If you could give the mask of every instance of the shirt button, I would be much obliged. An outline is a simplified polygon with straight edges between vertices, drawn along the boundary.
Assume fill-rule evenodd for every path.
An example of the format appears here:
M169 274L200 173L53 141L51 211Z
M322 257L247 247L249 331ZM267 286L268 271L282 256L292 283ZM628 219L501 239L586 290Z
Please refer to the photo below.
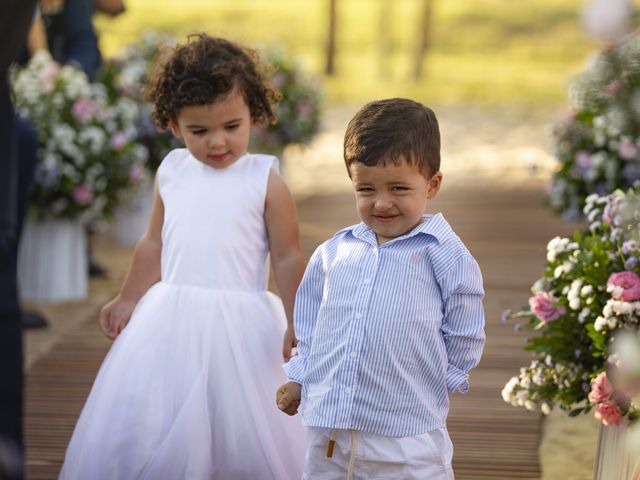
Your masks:
M355 358L357 355L358 354L354 351L352 351L351 353L350 351L350 356L351 358Z
M362 318L362 314L358 312L358 313L355 314L355 318L357 319L361 319Z
M366 285L370 284L371 282L372 281L368 278L367 278L363 280L363 284Z
M344 388L344 392L347 396L348 395L351 393L351 387L346 387Z

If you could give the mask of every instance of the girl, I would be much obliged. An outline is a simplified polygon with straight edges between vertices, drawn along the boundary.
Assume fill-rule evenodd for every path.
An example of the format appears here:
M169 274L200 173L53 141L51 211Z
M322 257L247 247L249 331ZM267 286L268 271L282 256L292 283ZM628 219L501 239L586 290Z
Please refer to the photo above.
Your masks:
M99 322L104 333L115 341L100 370L71 439L61 474L61 479L292 479L301 477L305 443L303 429L293 420L282 417L273 405L273 393L282 380L280 352L287 361L295 344L292 323L293 299L305 265L299 246L294 202L283 180L276 173L276 158L246 153L252 124L275 120L271 105L276 93L269 87L256 54L222 39L199 35L175 49L151 82L148 95L155 104L154 120L161 129L169 127L187 146L169 153L157 171L153 210L148 228L138 244L120 293L102 309ZM267 291L268 253L282 301Z

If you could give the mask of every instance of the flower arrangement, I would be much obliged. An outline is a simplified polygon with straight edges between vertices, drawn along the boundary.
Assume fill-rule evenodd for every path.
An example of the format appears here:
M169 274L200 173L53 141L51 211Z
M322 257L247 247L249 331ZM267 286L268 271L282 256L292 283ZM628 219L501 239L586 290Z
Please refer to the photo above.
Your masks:
M142 92L144 85L152 71L164 48L174 45L176 40L173 36L153 31L148 31L134 44L126 46L117 55L105 62L100 74L99 81L105 85L111 99L116 99L123 96L129 98L137 104L139 114L135 122L137 134L137 140L149 150L149 159L147 165L152 175L156 171L160 163L169 151L184 146L181 140L175 138L169 131L160 132L151 119L153 105L145 100Z
M528 307L516 313L505 312L504 318L525 318L527 327L534 333L528 340L525 348L532 352L533 358L529 366L520 369L520 373L509 380L502 391L503 400L515 406L522 406L529 410L539 409L546 414L556 405L572 416L595 409L595 417L605 425L620 424L624 418L632 421L640 417L640 294L640 185L625 192L618 190L607 196L590 195L586 200L584 214L589 222L589 229L584 233L576 232L572 239L555 237L547 245L547 264L542 278L534 284Z
M268 48L261 51L262 59L273 68L272 85L281 92L282 96L275 112L277 123L266 126L257 126L253 128L251 149L264 153L279 153L289 144L303 144L310 141L320 128L320 106L321 102L320 85L318 79L306 75L299 64L282 49L274 48Z
M30 214L41 219L47 217L73 219L96 222L108 220L127 190L143 181L147 150L136 143L135 120L138 114L135 103L123 97L114 102L109 101L107 93L102 85L90 83L83 72L71 66L61 66L52 59L47 51L39 51L25 67L13 70L11 76L17 112L32 123L38 132L38 163L29 209Z
M554 154L560 164L552 179L548 194L548 202L551 208L568 221L580 220L586 197L594 193L604 195L618 188L627 189L640 179L640 36L636 33L624 39L595 56L586 71L577 78L570 89L571 107L565 119L554 126L553 133L555 143Z

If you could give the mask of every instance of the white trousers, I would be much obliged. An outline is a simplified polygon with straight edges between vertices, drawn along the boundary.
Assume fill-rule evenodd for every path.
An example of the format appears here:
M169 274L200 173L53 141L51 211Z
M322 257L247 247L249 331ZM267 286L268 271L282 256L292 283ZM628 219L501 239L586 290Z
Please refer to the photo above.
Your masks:
M418 436L397 438L382 436L371 433L353 430L336 430L308 427L308 439L303 480L390 480L394 479L409 480L453 480L454 476L451 464L453 450L451 441L445 428L435 430ZM327 447L333 431L335 440L332 456L327 458Z

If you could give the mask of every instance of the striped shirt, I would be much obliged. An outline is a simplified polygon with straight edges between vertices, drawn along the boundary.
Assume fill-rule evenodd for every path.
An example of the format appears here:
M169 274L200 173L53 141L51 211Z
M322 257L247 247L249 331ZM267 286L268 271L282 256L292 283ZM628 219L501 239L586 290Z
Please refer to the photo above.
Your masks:
M289 380L302 384L301 422L306 426L360 430L393 437L414 436L445 426L449 405L448 395L457 389L463 393L468 390L468 371L479 362L485 344L482 277L477 263L441 214L424 216L424 221L410 232L381 245L377 244L375 233L364 222L342 230L317 248L310 260L296 297L294 319L299 352L285 367Z

